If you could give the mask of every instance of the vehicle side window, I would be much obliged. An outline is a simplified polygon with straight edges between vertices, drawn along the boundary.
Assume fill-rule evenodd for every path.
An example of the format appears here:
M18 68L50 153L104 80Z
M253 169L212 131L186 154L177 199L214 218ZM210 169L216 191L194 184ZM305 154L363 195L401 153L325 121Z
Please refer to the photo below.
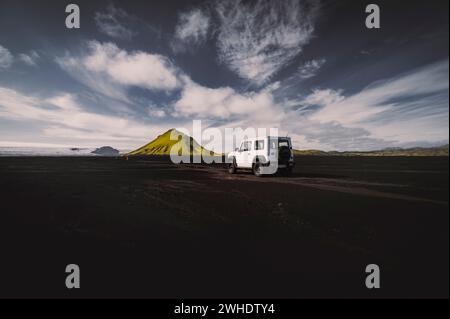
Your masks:
M259 140L255 142L255 150L264 150L264 140Z
M277 149L278 145L276 144L278 144L276 140L271 140L270 143L270 148L273 149Z
M242 143L240 151L242 152L246 151L250 151L251 149L251 144L253 144L249 141L244 142Z

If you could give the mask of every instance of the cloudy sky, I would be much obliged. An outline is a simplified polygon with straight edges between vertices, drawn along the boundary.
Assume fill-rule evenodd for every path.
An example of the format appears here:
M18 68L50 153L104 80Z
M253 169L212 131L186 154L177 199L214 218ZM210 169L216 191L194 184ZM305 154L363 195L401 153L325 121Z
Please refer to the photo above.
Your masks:
M0 0L0 146L41 146L58 145L83 147L110 146L132 150L172 127L192 128L192 120L201 120L204 127L277 127L281 133L292 136L296 149L366 150L390 147L427 146L449 143L449 96L448 1L373 1L381 7L381 29L366 29L365 24L367 1L344 0L222 1L72 1L81 8L81 29L65 28L65 1L44 1Z

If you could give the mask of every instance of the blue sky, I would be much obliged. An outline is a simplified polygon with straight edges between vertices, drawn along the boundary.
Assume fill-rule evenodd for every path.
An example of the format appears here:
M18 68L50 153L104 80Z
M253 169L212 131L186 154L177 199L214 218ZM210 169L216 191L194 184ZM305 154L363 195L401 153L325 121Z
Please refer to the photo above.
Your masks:
M61 1L18 1L0 0L0 146L45 146L95 147L105 145L128 149L140 146L164 131L174 127L192 128L192 120L202 120L203 128L210 127L277 127L282 134L292 136L296 149L365 150L392 147L428 146L448 143L449 132L448 125L448 1L373 1L381 7L381 30L365 28L365 1L262 0L258 1L76 1L81 10L81 29L65 29L65 3Z

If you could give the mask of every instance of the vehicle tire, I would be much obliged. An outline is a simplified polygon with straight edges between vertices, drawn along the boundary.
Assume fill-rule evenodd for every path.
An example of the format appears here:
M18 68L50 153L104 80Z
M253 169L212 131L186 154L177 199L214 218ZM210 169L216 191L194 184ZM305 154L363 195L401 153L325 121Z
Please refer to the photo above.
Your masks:
M252 167L253 174L258 177L261 177L262 175L261 168L262 166L260 162L259 161L255 163L254 163Z
M237 159L233 158L233 162L229 164L228 172L231 174L235 174L237 170L237 167L236 160Z

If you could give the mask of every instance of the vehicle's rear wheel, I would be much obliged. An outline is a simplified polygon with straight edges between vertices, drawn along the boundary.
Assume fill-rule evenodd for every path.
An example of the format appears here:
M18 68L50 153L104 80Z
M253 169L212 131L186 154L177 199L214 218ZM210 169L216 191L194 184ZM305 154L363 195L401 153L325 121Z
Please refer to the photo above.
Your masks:
M234 157L232 163L229 164L228 172L231 174L235 174L237 170L236 160Z
M255 162L257 163L254 163L252 167L253 173L254 175L258 177L262 176L262 166L260 162Z

